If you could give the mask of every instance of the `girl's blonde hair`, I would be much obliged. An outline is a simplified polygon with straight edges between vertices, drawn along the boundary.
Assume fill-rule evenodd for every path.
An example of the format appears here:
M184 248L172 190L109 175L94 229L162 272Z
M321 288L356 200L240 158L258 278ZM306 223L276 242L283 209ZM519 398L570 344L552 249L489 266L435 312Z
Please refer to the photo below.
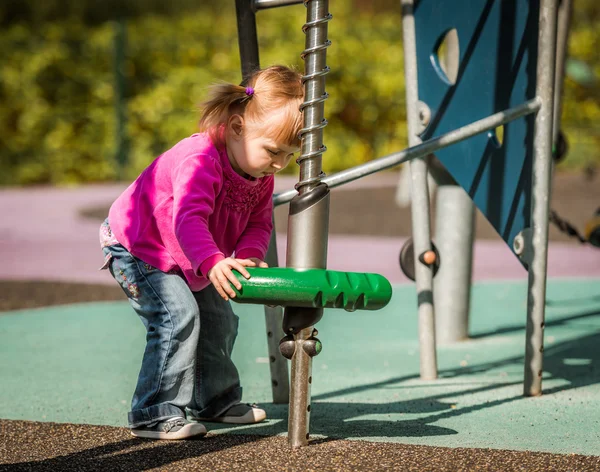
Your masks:
M199 125L201 131L208 132L216 146L224 146L224 135L223 130L231 114L240 114L247 120L257 123L268 123L271 114L284 112L283 119L279 120L276 126L269 127L270 137L276 141L299 147L300 141L298 134L302 126L302 115L299 109L304 97L304 89L301 77L299 73L285 66L275 65L255 72L239 85L225 83L213 85L210 89L208 98L201 106L202 112Z

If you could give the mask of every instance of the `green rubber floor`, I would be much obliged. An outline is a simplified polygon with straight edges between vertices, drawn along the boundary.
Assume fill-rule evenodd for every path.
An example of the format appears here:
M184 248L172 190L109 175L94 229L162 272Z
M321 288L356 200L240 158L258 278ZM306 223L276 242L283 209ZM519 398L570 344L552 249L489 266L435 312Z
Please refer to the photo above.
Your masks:
M488 448L600 455L600 279L548 281L543 396L534 398L522 397L526 282L475 284L473 291L470 341L438 347L439 380L420 381L415 289L412 285L395 286L391 305L378 312L328 311L317 327L324 348L313 364L311 435L340 438L438 446ZM143 326L126 302L103 302L1 313L0 319L0 419L10 419L124 426L144 344ZM234 305L241 321L234 357L241 373L245 401L262 403L271 418L261 425L235 428L235 432L270 435L287 433L287 405L271 405L270 378L262 308L254 306Z

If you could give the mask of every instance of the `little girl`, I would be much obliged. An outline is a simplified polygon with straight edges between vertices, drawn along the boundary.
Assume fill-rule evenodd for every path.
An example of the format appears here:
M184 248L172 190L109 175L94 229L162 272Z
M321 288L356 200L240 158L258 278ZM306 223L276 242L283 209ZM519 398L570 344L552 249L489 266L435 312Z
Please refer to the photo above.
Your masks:
M242 424L256 423L266 419L266 412L256 406L241 403L242 393L238 372L230 357L239 323L227 300L236 296L230 284L240 288L232 269L249 278L246 267L268 267L264 260L272 229L272 197L275 173L286 167L299 147L298 134L302 125L300 108L304 92L300 74L281 65L254 72L242 85L222 84L213 86L200 120L200 133L187 137L153 161L111 206L108 217L101 227L100 238L107 268L120 285L146 328L146 346L128 420L131 433L138 437L160 439L181 439L207 434L203 424L186 420L186 415L194 420Z

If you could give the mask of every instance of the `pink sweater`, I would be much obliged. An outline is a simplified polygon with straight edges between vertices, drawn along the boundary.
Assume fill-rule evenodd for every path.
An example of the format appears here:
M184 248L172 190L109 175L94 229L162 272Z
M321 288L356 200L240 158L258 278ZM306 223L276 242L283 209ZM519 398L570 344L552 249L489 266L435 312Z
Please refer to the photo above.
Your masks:
M211 283L203 276L219 261L234 254L238 258L256 257L264 260L272 229L272 196L274 184L273 175L249 181L233 171L225 150L216 149L207 134L194 134L161 155L135 180L111 206L108 219L111 229L117 240L135 256L147 263L165 272L177 269L182 271L192 291L199 291Z

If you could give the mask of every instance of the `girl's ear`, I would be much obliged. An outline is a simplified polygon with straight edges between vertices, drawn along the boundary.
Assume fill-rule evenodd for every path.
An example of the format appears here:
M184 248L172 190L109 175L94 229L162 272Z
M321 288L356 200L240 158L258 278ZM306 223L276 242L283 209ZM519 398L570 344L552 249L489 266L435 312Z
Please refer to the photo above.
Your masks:
M243 133L244 120L242 116L238 114L234 114L229 117L228 124L228 130L231 137L236 138L241 138Z

